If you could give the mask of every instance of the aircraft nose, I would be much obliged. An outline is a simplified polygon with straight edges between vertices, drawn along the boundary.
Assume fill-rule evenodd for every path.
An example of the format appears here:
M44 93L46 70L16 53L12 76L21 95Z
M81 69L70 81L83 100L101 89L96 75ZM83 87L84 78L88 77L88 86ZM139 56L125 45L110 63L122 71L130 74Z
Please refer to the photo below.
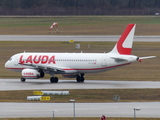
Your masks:
M9 63L8 60L5 64L5 68L8 68L9 67Z

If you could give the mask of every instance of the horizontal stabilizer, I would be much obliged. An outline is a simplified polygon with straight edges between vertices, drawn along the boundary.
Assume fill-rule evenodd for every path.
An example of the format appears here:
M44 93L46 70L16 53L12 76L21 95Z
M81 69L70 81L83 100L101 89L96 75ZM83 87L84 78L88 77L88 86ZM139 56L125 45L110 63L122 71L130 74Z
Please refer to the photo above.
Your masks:
M139 57L138 60L140 62L142 62L143 59L153 58L157 56L147 56L145 57Z

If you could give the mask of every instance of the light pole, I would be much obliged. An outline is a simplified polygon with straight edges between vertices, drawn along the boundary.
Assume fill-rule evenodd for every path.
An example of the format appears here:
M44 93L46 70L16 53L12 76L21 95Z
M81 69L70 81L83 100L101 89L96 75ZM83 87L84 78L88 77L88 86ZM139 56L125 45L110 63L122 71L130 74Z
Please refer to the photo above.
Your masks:
M134 108L134 120L136 120L136 111L142 110L138 107L136 108Z
M73 111L74 119L72 120L76 120L75 115L75 100L73 99L68 100L73 103Z
M58 111L56 110L52 111L53 113L53 120L54 120L54 112Z

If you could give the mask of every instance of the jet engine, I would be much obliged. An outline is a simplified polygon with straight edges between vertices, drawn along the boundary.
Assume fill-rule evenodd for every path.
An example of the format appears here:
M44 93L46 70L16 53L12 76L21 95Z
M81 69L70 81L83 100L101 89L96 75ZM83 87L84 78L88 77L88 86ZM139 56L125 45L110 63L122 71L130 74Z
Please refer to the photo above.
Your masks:
M44 77L44 73L42 70L41 72L34 69L23 69L21 73L23 78L26 79L36 79Z

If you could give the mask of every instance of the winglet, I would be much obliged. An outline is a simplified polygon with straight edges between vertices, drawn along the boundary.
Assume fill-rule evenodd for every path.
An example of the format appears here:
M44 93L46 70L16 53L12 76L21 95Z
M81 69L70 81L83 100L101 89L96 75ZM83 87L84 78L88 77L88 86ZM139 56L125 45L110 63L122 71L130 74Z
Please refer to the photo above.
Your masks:
M111 53L122 54L126 55L130 55L132 50L132 46L134 35L136 24L129 24L126 28L124 32L123 33L115 46L111 52Z

